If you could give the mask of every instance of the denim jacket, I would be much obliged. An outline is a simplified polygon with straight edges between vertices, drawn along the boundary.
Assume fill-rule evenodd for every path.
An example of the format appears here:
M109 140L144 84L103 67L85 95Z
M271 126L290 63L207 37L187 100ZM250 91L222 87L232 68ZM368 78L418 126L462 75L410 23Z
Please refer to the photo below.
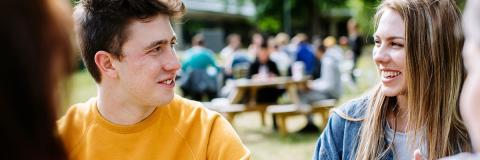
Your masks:
M360 98L362 99L353 100L345 104L334 112L329 118L328 122L323 132L317 142L313 157L314 160L347 160L354 159L359 138L359 133L362 121L354 121L343 118L340 114L345 115L354 119L359 119L364 118L368 102L368 98ZM391 151L387 151L386 155L381 158L383 160L393 160L393 152Z

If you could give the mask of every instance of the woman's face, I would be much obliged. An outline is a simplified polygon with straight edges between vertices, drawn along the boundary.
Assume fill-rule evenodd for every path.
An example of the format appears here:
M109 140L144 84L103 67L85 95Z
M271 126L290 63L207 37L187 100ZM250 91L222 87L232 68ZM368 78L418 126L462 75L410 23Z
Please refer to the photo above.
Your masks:
M463 58L466 70L467 70L467 77L463 85L460 101L461 111L465 124L468 129L474 148L476 152L480 152L480 126L478 123L480 111L480 106L479 108L480 100L480 80L480 33L479 35L480 22L478 18L480 15L480 1L474 0L468 0L466 6L463 19L464 23L465 38L465 42L463 50Z
M400 15L396 12L390 9L386 9L380 19L378 27L374 33L375 45L373 51L373 58L377 68L380 74L382 90L386 96L396 96L401 95L406 93L406 81L404 76L405 74L405 51L404 47L405 43L405 33L404 22Z
M463 85L463 87L460 101L462 114L466 120L470 120L478 122L478 114L480 114L480 107L478 106L480 103L480 62L479 64L480 58L480 46L471 40L467 38L464 46L463 53L463 57L467 71L467 77ZM478 142L480 142L480 135L478 136ZM480 130L479 131L475 134L480 134ZM477 147L480 147L480 144L477 144Z

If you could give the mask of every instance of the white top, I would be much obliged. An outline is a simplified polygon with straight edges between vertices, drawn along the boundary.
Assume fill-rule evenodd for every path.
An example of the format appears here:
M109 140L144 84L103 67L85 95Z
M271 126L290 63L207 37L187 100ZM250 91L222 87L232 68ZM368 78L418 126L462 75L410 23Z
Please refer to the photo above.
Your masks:
M415 145L412 145L412 148L408 148L410 147L408 143L408 138L410 133L396 132L394 132L392 128L390 127L388 123L387 122L387 127L385 131L386 133L386 138L389 144L393 143L394 149L393 147L394 159L397 160L412 160L414 155L414 151L419 148L422 155L427 155L425 143L422 143L421 147L419 147L421 142L420 135L417 135L416 141L417 141ZM394 135L395 134L395 139L393 142ZM413 132L412 135L410 136L413 136Z

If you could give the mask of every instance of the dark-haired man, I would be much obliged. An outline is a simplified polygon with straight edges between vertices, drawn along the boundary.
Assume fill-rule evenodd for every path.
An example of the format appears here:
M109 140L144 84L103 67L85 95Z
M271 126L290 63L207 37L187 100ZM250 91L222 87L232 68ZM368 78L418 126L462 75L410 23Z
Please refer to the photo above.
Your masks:
M218 114L203 108L200 103L188 100L174 94L173 89L175 85L175 75L180 66L175 54L174 46L176 39L170 23L170 18L176 17L182 14L185 7L181 1L173 0L164 1L152 0L84 0L76 7L74 15L77 23L77 31L79 35L83 59L89 71L97 83L98 89L98 96L83 103L72 106L64 117L59 122L59 131L71 159L249 159L249 153L229 123Z

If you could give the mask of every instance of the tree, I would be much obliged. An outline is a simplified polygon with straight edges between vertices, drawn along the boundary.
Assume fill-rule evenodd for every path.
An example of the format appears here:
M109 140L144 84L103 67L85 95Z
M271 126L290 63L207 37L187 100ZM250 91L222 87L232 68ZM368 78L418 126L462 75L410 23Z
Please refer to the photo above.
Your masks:
M256 7L256 16L254 23L257 24L258 30L267 33L276 33L282 31L291 33L289 28L293 28L295 30L301 30L309 34L313 34L318 26L318 19L321 12L327 12L333 8L346 7L346 0L253 0Z

